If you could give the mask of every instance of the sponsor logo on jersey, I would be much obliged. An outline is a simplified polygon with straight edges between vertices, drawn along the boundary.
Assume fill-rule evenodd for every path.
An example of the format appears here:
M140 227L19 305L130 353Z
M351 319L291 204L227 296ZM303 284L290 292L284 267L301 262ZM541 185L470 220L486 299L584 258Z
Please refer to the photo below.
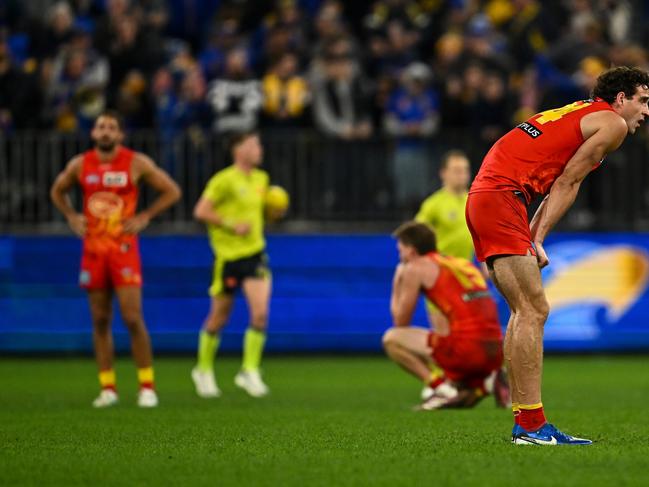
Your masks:
M526 133L530 136L535 139L544 133L540 130L540 129L528 122L522 122L522 123L517 126L517 127Z
M97 218L105 219L115 215L120 215L124 205L124 202L121 197L114 193L104 191L100 191L92 194L88 200L87 207L91 215Z
M122 171L108 171L103 174L103 185L106 187L125 187L128 182L128 176L126 172Z
M85 179L85 183L88 184L97 184L100 182L100 178L98 174L94 173L92 174L88 174Z
M79 284L82 285L87 285L90 283L91 279L91 275L89 271L87 270L82 270L79 275Z

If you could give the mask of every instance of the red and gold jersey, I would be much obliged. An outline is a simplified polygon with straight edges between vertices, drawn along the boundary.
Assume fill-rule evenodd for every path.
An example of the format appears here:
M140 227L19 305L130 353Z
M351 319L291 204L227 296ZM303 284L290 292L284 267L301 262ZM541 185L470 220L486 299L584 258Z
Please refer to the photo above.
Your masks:
M609 104L600 98L592 100L578 101L560 108L545 111L535 115L525 122L520 124L498 140L488 152L470 189L470 193L511 190L521 191L528 203L535 197L547 194L555 180L563 171L567 163L584 141L580 124L582 118L590 113L606 110L613 110Z
M135 152L120 146L115 157L111 162L101 162L95 149L84 153L80 178L80 182L83 192L83 209L87 222L87 231L84 241L84 249L91 252L103 252L118 249L122 246L132 246L137 236L123 233L123 221L135 215L138 197L137 187L132 180L131 167Z
M498 319L497 307L489 291L485 280L478 268L465 259L432 252L426 256L439 265L440 272L434 285L430 288L424 290L425 297L440 309L449 321L451 336L462 336L467 338L490 339L500 339L502 334Z

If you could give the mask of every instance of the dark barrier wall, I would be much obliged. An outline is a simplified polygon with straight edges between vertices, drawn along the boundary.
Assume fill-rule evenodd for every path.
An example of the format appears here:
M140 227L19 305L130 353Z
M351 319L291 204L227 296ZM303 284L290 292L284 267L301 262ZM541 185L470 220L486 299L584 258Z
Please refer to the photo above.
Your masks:
M394 241L389 236L270 236L269 251L274 277L268 348L273 351L379 351L381 334L390 323L389 300L392 273L397 257ZM649 235L558 235L547 243L552 265L543 273L553 310L546 328L546 350L649 350L649 306L647 286L649 279ZM80 242L73 238L0 237L0 351L91 351L90 321L85 295L77 286ZM197 333L210 304L206 292L211 277L212 256L205 237L146 237L141 242L144 270L144 311L156 351L194 351ZM223 350L239 350L247 319L245 307L239 299L229 326L223 336ZM128 351L127 332L116 315L116 344L119 350ZM413 321L424 326L426 319L421 305ZM508 312L499 298L502 321L506 321Z

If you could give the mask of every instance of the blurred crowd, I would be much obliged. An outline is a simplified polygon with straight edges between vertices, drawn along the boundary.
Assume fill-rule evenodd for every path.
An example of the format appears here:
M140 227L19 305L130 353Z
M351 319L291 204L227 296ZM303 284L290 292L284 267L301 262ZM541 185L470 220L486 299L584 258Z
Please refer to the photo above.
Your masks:
M434 135L441 127L469 129L479 139L491 143L515 122L543 108L586 97L597 75L611 64L647 65L648 2L627 0L387 0L345 2L338 0L43 0L0 0L0 126L3 131L49 127L61 131L84 130L104 107L116 108L124 115L128 129L155 128L167 137L188 130L225 132L256 127L289 128L310 126L335 139L363 139L380 132L396 137L405 154L417 149L418 140Z

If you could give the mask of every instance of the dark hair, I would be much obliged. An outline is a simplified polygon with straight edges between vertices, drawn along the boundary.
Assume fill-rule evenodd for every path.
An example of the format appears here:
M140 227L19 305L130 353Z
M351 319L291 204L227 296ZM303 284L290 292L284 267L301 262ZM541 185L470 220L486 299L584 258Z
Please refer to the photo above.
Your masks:
M229 136L227 145L229 153L232 154L235 148L243 142L250 137L257 136L260 134L255 130L249 130L247 131L237 132L232 134Z
M459 158L463 158L468 160L466 153L461 150L457 149L452 149L443 154L440 164L440 170L444 170L448 166L449 160L456 157Z
M436 237L431 227L426 224L413 221L408 221L399 226L393 233L392 236L404 244L414 247L419 255L424 255L430 252L436 251Z
M120 113L115 110L107 109L102 112L95 120L95 124L99 119L99 118L104 117L110 118L116 121L120 130L120 131L124 131L124 125L123 118Z
M614 102L618 93L623 92L627 98L631 98L635 93L638 86L645 86L649 87L649 73L639 68L633 67L620 66L606 71L597 78L596 84L591 93L591 97L598 97L604 100L610 104Z

